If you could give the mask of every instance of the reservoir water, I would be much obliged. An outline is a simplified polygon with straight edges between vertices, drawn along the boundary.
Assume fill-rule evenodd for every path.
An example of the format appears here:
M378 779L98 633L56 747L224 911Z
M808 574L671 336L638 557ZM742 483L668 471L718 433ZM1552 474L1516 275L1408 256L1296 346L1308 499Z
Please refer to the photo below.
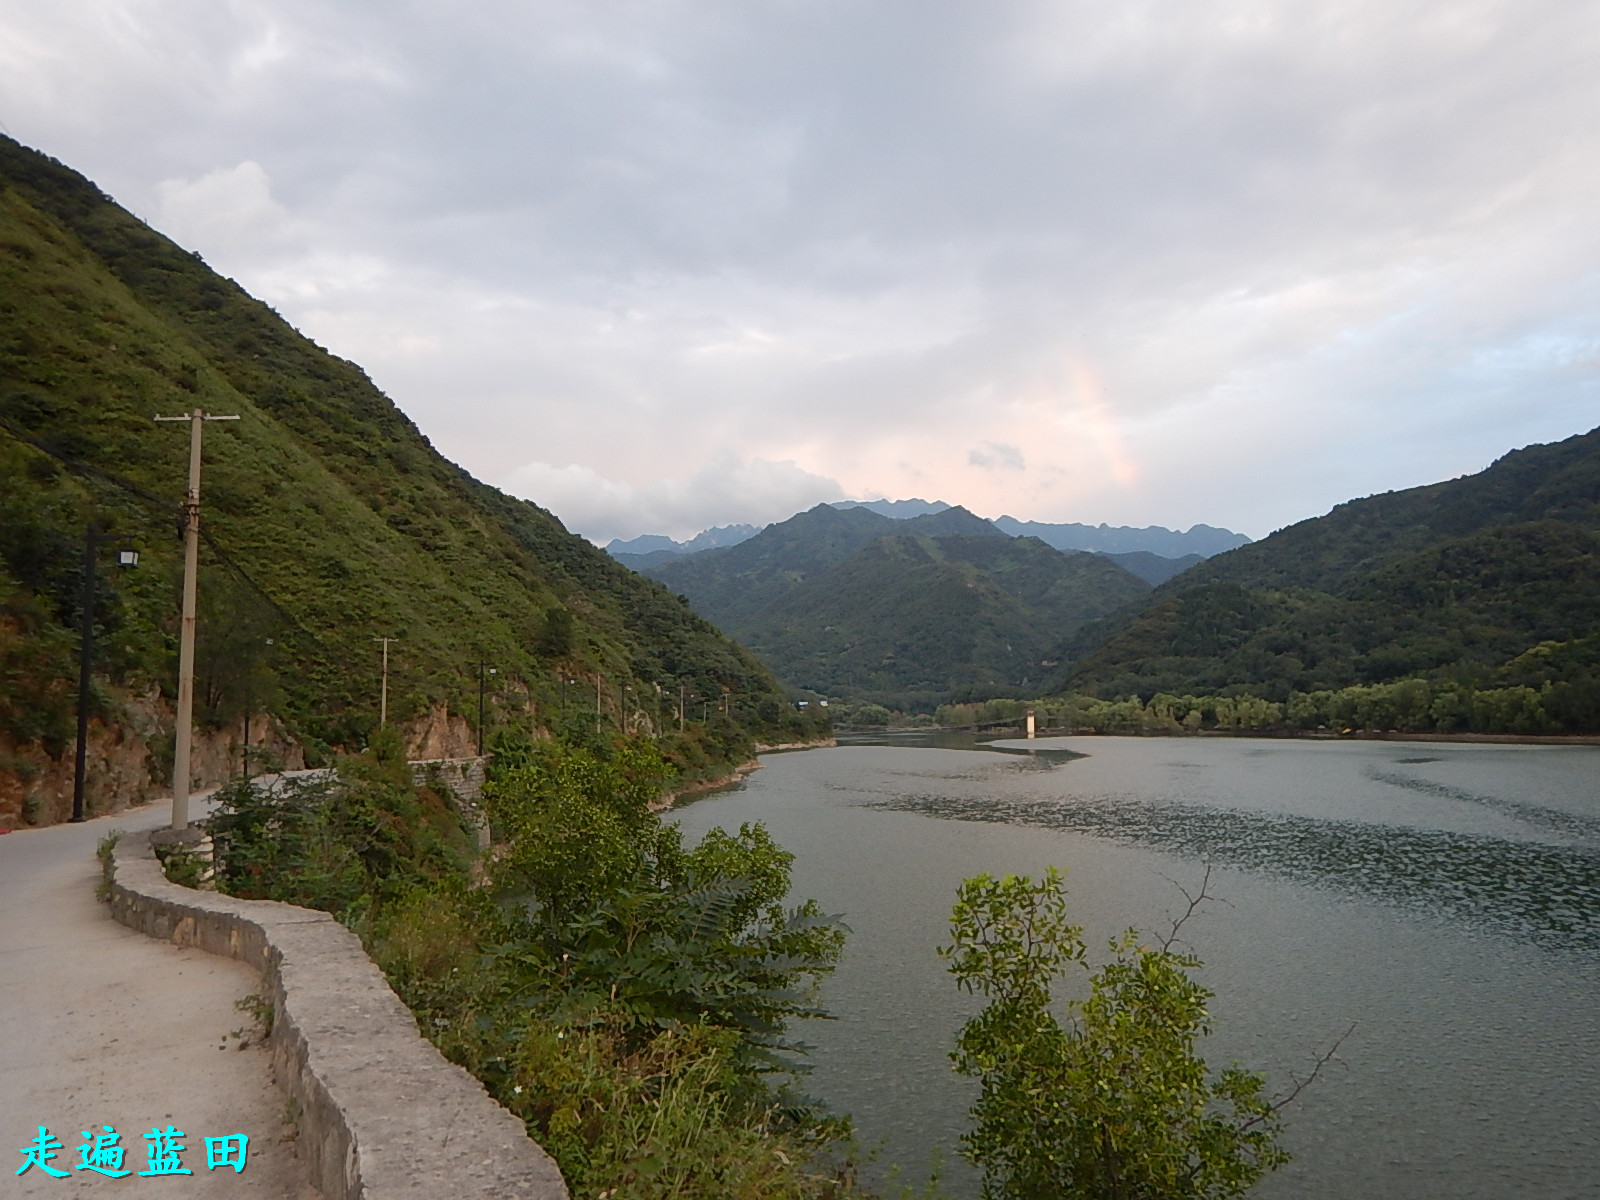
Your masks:
M1262 1070L1280 1091L1353 1025L1335 1061L1286 1113L1286 1145L1297 1158L1251 1193L1266 1198L1600 1199L1600 748L1381 742L1083 738L988 743L931 738L772 755L739 787L682 805L674 814L691 841L708 828L761 820L794 855L795 897L815 897L854 929L846 957L824 992L835 1022L808 1022L798 1033L816 1046L807 1090L855 1117L859 1132L914 1179L925 1175L932 1147L945 1147L947 1190L976 1197L976 1177L955 1156L975 1086L952 1073L946 1054L975 1001L957 991L936 955L959 881L978 872L1037 874L1051 864L1065 869L1074 913L1096 946L1125 927L1161 928L1210 868L1212 903L1184 929L1215 997L1207 1061Z

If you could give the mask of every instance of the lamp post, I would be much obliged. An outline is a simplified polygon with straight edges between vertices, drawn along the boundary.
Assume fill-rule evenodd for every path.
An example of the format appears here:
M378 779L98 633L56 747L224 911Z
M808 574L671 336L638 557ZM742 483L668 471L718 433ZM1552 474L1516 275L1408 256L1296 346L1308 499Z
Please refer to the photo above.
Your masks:
M251 778L249 767L250 739L250 720L253 706L254 658L253 652L246 665L246 695L243 720L243 731L241 757L242 776L247 780ZM275 645L275 638L266 638L263 643L269 649Z
M98 525L92 522L86 526L80 620L80 664L77 715L72 822L85 821L86 760L90 685L92 669L93 637L97 552L102 539ZM118 551L117 561L121 568L137 567L139 553L131 548Z
M480 758L484 755L486 676L497 674L497 668L489 667L481 661L478 665L479 681L477 741L477 753Z

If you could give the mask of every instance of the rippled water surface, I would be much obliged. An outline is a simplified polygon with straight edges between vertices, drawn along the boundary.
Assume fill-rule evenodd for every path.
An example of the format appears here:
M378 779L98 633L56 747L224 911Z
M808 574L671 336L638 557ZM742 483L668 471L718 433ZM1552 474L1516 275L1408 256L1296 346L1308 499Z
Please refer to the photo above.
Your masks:
M958 994L935 955L958 883L978 871L1036 873L1051 864L1066 868L1076 916L1099 939L1130 925L1159 927L1211 865L1214 903L1186 929L1212 989L1217 1030L1205 1053L1214 1064L1236 1059L1285 1087L1353 1024L1337 1061L1288 1113L1288 1143L1297 1160L1257 1189L1261 1197L1600 1197L1600 748L1420 743L1078 738L974 746L872 745L774 755L741 788L695 801L675 814L689 834L761 819L795 855L795 891L845 915L855 934L826 999L838 1019L802 1030L816 1046L810 1089L855 1117L867 1139L885 1139L884 1158L923 1174L935 1144L952 1160L973 1086L950 1071L946 1053L974 1001ZM955 1163L949 1183L975 1196L973 1175Z

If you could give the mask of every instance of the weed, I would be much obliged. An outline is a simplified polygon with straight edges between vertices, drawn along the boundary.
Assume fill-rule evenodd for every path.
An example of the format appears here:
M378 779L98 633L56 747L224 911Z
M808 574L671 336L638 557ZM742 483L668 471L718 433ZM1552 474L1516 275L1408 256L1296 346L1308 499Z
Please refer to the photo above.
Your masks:
M271 1035L275 1019L275 1007L271 1000L258 993L253 993L237 999L234 1004L235 1009L251 1017L259 1030L259 1040L264 1040Z
M96 854L101 864L101 878L96 888L96 898L103 902L110 902L115 871L114 860L114 849L123 834L122 830L113 830L101 838L97 846Z

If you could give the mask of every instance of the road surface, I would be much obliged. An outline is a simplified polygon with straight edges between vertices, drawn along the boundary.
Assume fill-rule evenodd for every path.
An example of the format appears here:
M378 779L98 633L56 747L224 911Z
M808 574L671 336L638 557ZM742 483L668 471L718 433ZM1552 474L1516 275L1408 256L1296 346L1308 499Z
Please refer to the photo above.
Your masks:
M0 1196L135 1200L317 1200L286 1126L286 1097L271 1081L267 1052L254 1044L241 1050L234 1032L254 1025L234 1004L262 990L259 975L242 963L146 937L115 922L94 893L100 873L95 847L110 830L143 830L167 824L168 801L75 824L19 830L0 837L0 1156ZM107 1124L114 1130L128 1176L112 1178L80 1167L86 1136L104 1137ZM178 1161L191 1175L151 1175L150 1132L170 1128L185 1132ZM249 1137L243 1171L224 1164L209 1171L206 1140L237 1134ZM52 1177L18 1150L33 1147L42 1125L61 1147L53 1159L35 1156L67 1177ZM238 1143L221 1143L218 1152L232 1151Z

